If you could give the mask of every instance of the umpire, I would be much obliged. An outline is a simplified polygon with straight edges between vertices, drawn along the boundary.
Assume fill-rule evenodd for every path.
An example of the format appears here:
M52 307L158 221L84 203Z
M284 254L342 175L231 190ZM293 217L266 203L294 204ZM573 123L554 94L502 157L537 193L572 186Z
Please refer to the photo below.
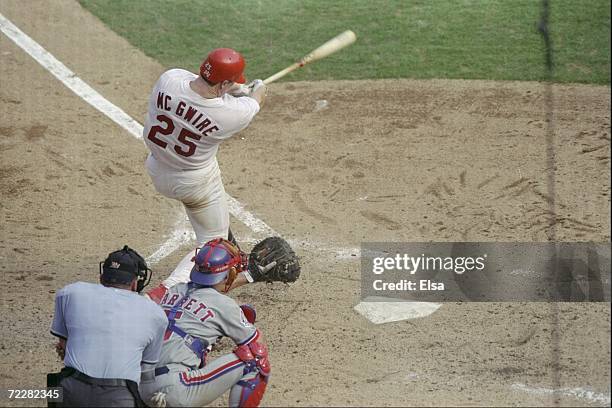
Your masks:
M57 352L64 360L65 366L60 373L48 374L48 387L59 386L63 388L63 402L54 406L79 407L102 406L128 407L141 406L138 389L141 373L141 364L157 364L160 355L162 340L168 321L161 308L145 297L138 295L150 280L152 274L144 259L135 251L126 246L120 250L113 252L100 265L100 284L77 282L66 286L57 292L51 334L58 337Z

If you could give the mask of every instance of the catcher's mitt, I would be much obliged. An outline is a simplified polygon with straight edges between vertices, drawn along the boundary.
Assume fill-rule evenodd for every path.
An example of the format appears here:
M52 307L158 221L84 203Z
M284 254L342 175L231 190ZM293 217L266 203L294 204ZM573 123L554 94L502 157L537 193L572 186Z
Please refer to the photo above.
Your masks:
M248 265L248 270L255 282L271 282L278 281L287 283L294 282L298 279L301 270L297 256L286 240L280 237L268 237L255 245L249 256Z

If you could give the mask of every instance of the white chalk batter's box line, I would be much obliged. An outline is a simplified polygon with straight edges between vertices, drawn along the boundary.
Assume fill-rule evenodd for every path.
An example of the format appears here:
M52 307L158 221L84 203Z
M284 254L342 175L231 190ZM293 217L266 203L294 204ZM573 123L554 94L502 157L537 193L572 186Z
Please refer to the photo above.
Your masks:
M541 387L531 387L521 383L515 383L510 386L514 390L521 391L530 394L540 396L550 396L558 398L561 397L568 397L584 401L591 404L596 404L600 406L610 406L611 400L611 396L609 392L607 393L596 392L589 387L582 387L553 389Z
M181 213L166 241L159 246L159 248L146 258L147 262L154 264L173 253L177 249L184 245L195 243L195 234L192 229L187 218ZM337 258L342 259L350 259L359 260L360 253L360 249L356 248L347 248L331 247L306 241L292 240L288 240L291 245L304 247L310 250L331 253ZM240 241L249 244L256 244L258 239L251 236L249 237L241 237ZM274 231L270 229L262 232L262 235L279 235Z

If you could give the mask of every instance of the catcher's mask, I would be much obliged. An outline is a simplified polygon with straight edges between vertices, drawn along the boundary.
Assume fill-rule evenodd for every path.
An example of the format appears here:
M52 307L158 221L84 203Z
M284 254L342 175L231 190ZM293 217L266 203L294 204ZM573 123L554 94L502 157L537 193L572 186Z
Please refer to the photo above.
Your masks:
M144 259L134 250L126 245L120 250L110 253L106 259L99 264L101 279L103 283L110 284L115 284L130 285L136 276L137 282L136 291L140 293L149 283L151 279L152 271L148 267Z
M225 290L229 290L237 274L245 268L246 262L246 257L236 246L226 239L218 238L208 242L201 248L196 249L196 254L193 259L194 265L190 274L190 280L197 284L210 287L222 282L227 278Z
M238 52L230 48L219 48L210 52L207 57L202 63L200 67L200 75L207 81L212 84L216 84L228 80L233 82L242 83L246 82L243 72L246 64L242 55Z

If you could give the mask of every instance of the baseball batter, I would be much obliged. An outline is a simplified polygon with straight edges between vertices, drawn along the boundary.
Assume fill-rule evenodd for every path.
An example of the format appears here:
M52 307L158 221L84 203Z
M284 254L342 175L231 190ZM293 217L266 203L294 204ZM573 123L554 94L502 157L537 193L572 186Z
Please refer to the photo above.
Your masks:
M190 282L176 285L170 288L163 297L160 304L168 316L168 326L164 336L161 356L156 369L143 373L140 388L141 396L147 404L155 406L203 406L210 403L230 389L229 405L233 407L258 406L266 387L270 373L266 347L262 342L261 334L246 317L241 308L229 297L221 293L228 291L238 272L247 267L243 253L229 241L220 238L209 242L199 250L195 258L195 264L190 274ZM207 363L206 354L217 340L225 336L231 338L236 344L234 351Z
M232 238L229 229L229 212L216 155L220 143L248 126L260 109L266 95L266 87L261 80L256 80L247 85L242 85L245 81L244 75L245 61L241 54L230 48L220 48L212 51L201 64L199 75L180 69L172 69L163 73L155 85L149 99L148 111L142 136L150 152L146 162L146 168L157 191L165 196L182 202L195 233L199 246L215 238ZM192 264L190 252L181 262L163 285L148 293L151 298L159 300L167 288L177 283L188 281ZM236 278L235 287L250 281L247 274Z

